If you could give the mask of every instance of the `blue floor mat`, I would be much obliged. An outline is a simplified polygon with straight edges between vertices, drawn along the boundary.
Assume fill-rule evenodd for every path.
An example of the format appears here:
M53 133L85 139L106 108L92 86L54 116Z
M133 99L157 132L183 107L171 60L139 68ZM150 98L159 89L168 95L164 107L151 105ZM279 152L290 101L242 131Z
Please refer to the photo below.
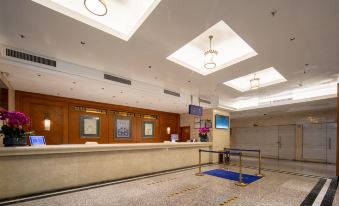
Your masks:
M213 169L215 170L210 170L202 173L209 175L214 176L231 180L235 181L239 181L239 173L230 171L228 171L221 169ZM254 175L243 174L243 181L244 183L249 184L256 181L257 180L262 178Z

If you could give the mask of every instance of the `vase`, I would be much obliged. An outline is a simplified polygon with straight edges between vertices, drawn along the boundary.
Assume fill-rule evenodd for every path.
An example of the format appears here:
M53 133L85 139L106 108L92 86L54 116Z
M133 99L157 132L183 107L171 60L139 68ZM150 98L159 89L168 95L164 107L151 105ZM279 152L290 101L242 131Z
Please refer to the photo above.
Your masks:
M26 146L27 144L27 140L25 135L16 136L16 137L5 135L5 138L3 138L3 145L4 143L5 147L18 146Z
M200 142L207 142L208 141L208 137L207 134L205 135L200 134L199 136L200 138Z

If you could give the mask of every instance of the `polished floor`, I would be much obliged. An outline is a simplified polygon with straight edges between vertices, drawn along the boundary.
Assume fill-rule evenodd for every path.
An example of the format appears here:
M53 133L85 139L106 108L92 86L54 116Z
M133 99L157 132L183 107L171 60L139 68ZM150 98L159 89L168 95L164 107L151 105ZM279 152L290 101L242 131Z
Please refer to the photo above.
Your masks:
M201 176L196 176L197 169L189 169L160 175L151 177L142 178L127 182L109 185L101 187L43 198L12 204L18 206L55 206L59 205L76 206L131 206L135 205L156 206L203 206L207 205L216 206L232 205L247 206L251 206L255 205L266 206L328 205L332 205L322 199L328 198L326 185L328 187L335 175L335 165L331 165L316 163L309 163L281 160L263 159L263 171L265 177L245 187L236 186L234 181L207 175ZM257 162L255 158L245 158L244 163L244 173L249 174L254 174L258 172L257 167ZM233 159L230 166L226 169L233 171L238 171L237 160ZM226 168L223 164L203 167L203 171L219 168ZM333 205L339 205L339 194L337 190L334 199L332 194ZM314 197L313 191L322 180L323 184L319 189L320 193ZM310 203L306 201L313 195L315 200Z

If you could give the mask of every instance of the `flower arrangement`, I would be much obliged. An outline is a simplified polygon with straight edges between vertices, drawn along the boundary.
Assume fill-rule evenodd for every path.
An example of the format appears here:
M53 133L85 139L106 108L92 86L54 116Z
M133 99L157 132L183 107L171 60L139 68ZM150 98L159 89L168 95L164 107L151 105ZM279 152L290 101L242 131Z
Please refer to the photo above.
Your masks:
M23 113L19 112L13 112L1 111L0 114L0 120L3 120L3 125L1 128L1 134L2 132L5 136L4 141L5 146L11 146L26 145L26 135L31 132L26 132L25 129L31 129L29 128L30 122L30 118Z
M209 128L205 128L205 127L203 128L199 128L198 132L199 130L199 134L200 140L202 142L207 142L208 137L207 133L210 132Z

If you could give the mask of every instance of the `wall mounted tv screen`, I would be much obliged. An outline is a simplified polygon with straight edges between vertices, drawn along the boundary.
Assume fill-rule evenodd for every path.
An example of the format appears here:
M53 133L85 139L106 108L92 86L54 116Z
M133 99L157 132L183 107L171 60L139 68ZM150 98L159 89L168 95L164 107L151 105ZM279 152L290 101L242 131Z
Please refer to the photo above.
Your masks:
M215 117L215 128L220 129L229 129L229 116L220 115L216 114Z
M190 104L189 107L189 114L191 115L202 116L203 110L203 108L202 107Z

